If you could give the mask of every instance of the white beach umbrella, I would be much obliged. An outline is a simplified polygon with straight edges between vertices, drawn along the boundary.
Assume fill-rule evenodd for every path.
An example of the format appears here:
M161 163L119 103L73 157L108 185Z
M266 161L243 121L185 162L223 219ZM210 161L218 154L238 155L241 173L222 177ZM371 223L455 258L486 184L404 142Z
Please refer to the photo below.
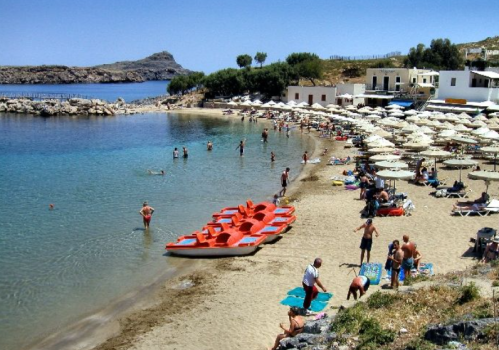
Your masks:
M415 175L415 173L410 171L397 169L392 169L394 170L383 170L379 172L377 172L377 176L378 176L384 179L392 180L409 179L413 179ZM394 191L396 191L396 188L394 184Z
M422 150L426 149L430 147L430 143L420 142L422 141L416 140L412 140L408 142L403 144L402 147L409 149L418 150Z
M239 104L241 106L251 106L254 105L250 102L252 101L247 100Z
M477 144L478 142L477 140L469 138L459 137L452 137L451 140L457 143L464 144Z
M418 112L416 110L412 109L410 110L404 111L404 115L409 116L413 116L418 114Z
M295 101L291 100L292 101L288 101L286 104L286 105L291 106L292 106L292 107L297 105L297 103Z
M420 120L420 119L417 115L414 115L410 116L404 119L406 120L406 121L415 123L416 122ZM406 113L408 112L403 112Z
M370 148L389 147L394 147L395 145L391 142L383 138L379 139L374 141L375 142L369 143L368 142L368 147Z
M475 120L486 122L487 120L487 118L482 114L480 114L473 118Z
M491 171L473 171L475 172L470 172L468 175L469 178L475 180L484 180L486 184L486 193L488 192L489 182L492 181L499 181L499 172Z
M388 105L387 107L384 108L391 110L396 109L403 109L403 107L399 105L395 104L390 104L392 105Z
M464 158L455 158L457 159L453 159L447 160L443 162L446 166L454 168L459 168L460 172L459 171L459 175L460 183L462 180L462 169L477 165L479 163L475 161L470 159Z
M417 125L413 124L410 124L402 128L401 133L405 133L406 134L415 132L419 130L419 127Z
M374 114L370 114L365 117L365 118L369 120L376 120L381 119L381 116Z
M426 118L422 118L414 123L417 125L420 126L425 126L429 124L430 122L431 121Z
M386 153L393 152L394 150L393 148L385 147L378 147L376 148L371 148L366 151L369 153L378 154L382 153ZM400 156L399 158L396 159L400 159Z
M252 102L254 106L255 105L261 105L264 103L258 99L257 99Z
M437 148L433 148L435 149L429 149L421 152L420 155L425 157L434 158L435 162L435 170L437 170L437 160L440 159L447 159L451 157L452 157L452 153L447 151L441 150Z
M480 135L485 134L491 130L488 127L484 126L482 127L481 127L472 131L471 130L471 134L479 136L477 135Z
M428 126L424 126L419 129L419 132L429 135L435 134L436 132L429 127Z
M457 116L461 119L465 119L467 120L472 119L472 117L466 113L464 112L461 113Z
M408 168L408 164L404 162L398 161L379 161L374 164L374 165L379 168L386 169L406 169Z
M479 150L484 153L493 154L494 156L494 171L496 171L496 166L497 154L499 154L499 145L493 145L495 146L483 147Z
M314 103L311 107L311 108L321 110L321 109L325 109L326 108L321 105L317 103Z
M472 129L468 128L462 124L459 124L454 127L454 130L458 132L467 133L472 131Z
M486 125L486 123L482 121L478 120L473 121L472 123L468 123L467 125L473 128L478 128L487 126Z
M266 103L272 106L276 104L273 100L271 100Z
M499 133L493 130L489 130L489 131L483 134L479 135L480 138L492 140L498 140L499 138Z
M378 125L382 125L392 127L396 126L398 122L390 118L385 118L378 121Z
M396 111L392 113L389 113L390 116L395 117L404 117L404 114L402 112Z
M402 157L401 156L392 154L376 154L378 155L371 156L369 159L374 162L381 161L393 161L398 160Z

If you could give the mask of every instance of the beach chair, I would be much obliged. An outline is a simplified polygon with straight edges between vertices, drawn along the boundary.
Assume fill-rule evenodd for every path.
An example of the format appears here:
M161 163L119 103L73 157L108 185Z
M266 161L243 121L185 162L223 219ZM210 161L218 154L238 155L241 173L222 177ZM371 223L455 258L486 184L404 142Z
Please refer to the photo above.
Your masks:
M450 214L457 215L464 217L476 214L480 216L487 216L493 213L499 213L499 200L494 199L490 201L487 205L482 206L478 205L473 205L473 208L454 208Z
M462 190L454 192L447 191L445 195L446 198L468 198L469 193L473 192L472 191L471 189L462 189Z
M445 179L429 179L422 183L426 186L430 186L434 187L442 185L442 186L446 186L448 178L443 178Z

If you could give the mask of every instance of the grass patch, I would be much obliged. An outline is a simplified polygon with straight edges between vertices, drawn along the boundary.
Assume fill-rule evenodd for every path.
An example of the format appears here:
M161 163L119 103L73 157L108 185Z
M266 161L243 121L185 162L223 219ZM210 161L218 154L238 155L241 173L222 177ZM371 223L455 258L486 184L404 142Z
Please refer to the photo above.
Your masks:
M426 281L430 279L429 275L419 274L418 275L414 277L410 276L411 277L407 276L404 280L404 286L410 286L416 283Z
M472 312L472 316L479 319L493 317L492 305L490 302L486 301L482 303L475 306Z
M350 333L355 334L359 332L362 323L366 317L366 304L362 302L357 302L354 306L340 311L332 324L331 331L335 332L339 334L345 334Z
M368 318L363 320L360 326L359 332L360 336L360 342L357 348L359 350L371 350L379 349L379 345L380 346L391 343L395 340L396 335L394 331L387 329L383 329L380 324L376 319L372 318Z
M466 285L461 287L460 290L461 295L459 297L456 302L461 305L478 299L480 298L480 293L479 289L474 282L470 282L470 283Z
M366 302L367 302L367 306L371 309L378 309L386 307L392 304L397 300L400 299L398 295L394 294L384 293L380 291L377 291L368 298Z
M421 338L416 338L407 343L404 350L434 350L438 347L436 345L432 343Z

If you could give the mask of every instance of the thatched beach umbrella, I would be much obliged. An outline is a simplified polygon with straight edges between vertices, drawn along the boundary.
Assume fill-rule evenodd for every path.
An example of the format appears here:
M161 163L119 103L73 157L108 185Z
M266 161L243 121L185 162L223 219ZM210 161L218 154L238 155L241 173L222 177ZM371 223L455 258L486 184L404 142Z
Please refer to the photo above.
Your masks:
M386 153L393 152L393 149L388 147L378 147L374 148L368 149L368 151L366 152L375 154Z
M447 167L459 168L460 172L459 173L459 180L461 183L462 177L462 169L477 165L479 163L475 161L470 159L464 158L455 158L457 159L452 159L444 161L444 165L449 166Z
M437 171L437 159L446 159L452 157L452 154L453 153L438 149L430 149L422 152L419 154L425 157L434 158L435 162L435 171Z
M406 169L408 168L408 164L404 162L398 161L380 161L375 163L375 166L379 168L386 169Z
M499 181L499 172L483 171L476 171L469 173L468 176L470 179L479 180L484 180L486 184L486 194L488 191L488 189L490 181Z
M376 175L384 179L392 180L409 179L413 179L416 173L409 171L397 169L392 169L394 170L384 170L376 173L378 174ZM395 184L394 183L394 193L396 190Z
M398 155L388 154L379 154L370 157L369 160L374 162L381 161L393 161L398 160L402 157Z
M497 154L499 154L499 145L495 145L495 146L484 147L480 149L481 152L486 153L493 154L494 156L494 171L496 171L496 166Z

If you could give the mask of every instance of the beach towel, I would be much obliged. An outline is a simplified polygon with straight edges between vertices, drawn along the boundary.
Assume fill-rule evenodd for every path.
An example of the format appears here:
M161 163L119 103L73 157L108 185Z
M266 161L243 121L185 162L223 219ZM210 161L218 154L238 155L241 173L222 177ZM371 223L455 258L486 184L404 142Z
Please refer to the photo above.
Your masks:
M433 264L431 263L421 263L419 267L419 273L424 275L431 276L434 274L433 268ZM403 281L405 278L405 273L403 269L401 269L399 276L399 281ZM387 270L387 274L386 279L391 279L391 270ZM416 273L416 269L412 269L410 273L415 274Z
M303 306L304 298L289 295L279 303L283 305L294 307L302 308ZM320 301L316 300L313 300L310 307L310 310L314 312L318 312L323 310L327 305L327 302Z
M381 263L363 263L360 270L359 275L362 275L368 278L373 285L378 285L380 282L381 277L383 268Z
M291 296L293 296L301 298L305 298L305 291L303 287L297 287L287 292L289 293L286 293ZM319 292L317 298L313 300L315 300L323 302L327 302L332 298L333 294L331 293L327 293Z

